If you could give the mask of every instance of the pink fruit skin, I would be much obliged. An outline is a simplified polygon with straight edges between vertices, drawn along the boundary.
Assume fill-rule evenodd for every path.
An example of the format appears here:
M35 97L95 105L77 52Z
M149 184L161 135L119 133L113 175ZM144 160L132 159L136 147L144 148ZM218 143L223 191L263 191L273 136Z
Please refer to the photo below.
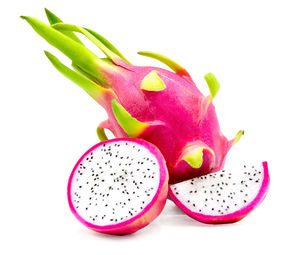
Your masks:
M206 215L194 212L190 210L184 205L179 201L172 191L170 187L169 190L169 195L170 197L177 206L184 212L188 215L196 220L201 222L210 224L229 223L233 223L238 221L242 219L247 215L264 200L268 190L270 179L269 175L267 162L263 162L262 165L263 165L264 173L264 179L262 183L262 185L257 195L253 201L250 204L243 208L233 213L226 215L216 216L210 215Z
M174 72L154 67L143 67L132 65L105 39L91 31L86 29L62 24L53 24L51 27L32 17L22 16L40 36L71 59L80 75L62 64L59 60L47 51L46 55L55 67L63 74L76 83L95 99L98 103L104 107L108 115L108 120L101 123L98 129L98 134L104 141L105 135L102 128L109 129L118 138L124 137L139 138L145 139L158 147L166 159L171 184L183 181L222 169L226 155L236 139L230 141L221 133L216 113L211 101L219 90L219 85L212 73L206 76L211 94L207 97L201 93L186 70L171 60L159 54L139 53L142 55L149 56L161 61L171 68ZM129 131L124 125L120 126L112 109L111 103L114 98L119 103L137 120L152 125L144 130L138 122L132 121L137 125L136 129L131 126ZM74 34L70 35L62 34L61 31L78 32L78 29L97 45L108 58L100 58L79 43L73 43L80 41ZM47 15L51 24L57 22L50 17L56 16L47 11ZM195 149L189 155L185 151L191 146ZM157 71L152 75L148 76L152 71ZM143 80L147 86L142 86ZM200 149L203 155L199 155ZM195 158L198 154L199 160ZM99 84L99 91L96 90Z
M117 73L108 74L111 88L115 94L115 99L135 118L139 121L150 124L156 121L160 121L161 125L152 125L141 133L138 137L146 140L152 143L158 147L164 156L169 170L169 183L173 184L206 174L212 171L218 171L223 167L226 155L233 144L234 140L228 141L225 136L221 133L214 106L211 102L206 110L205 108L207 104L207 97L200 92L190 77L183 76L160 68L152 67L141 67L124 64L125 68L118 66L121 71L121 75ZM183 160L180 159L185 147L195 143L200 146L209 147L215 154L213 159L207 150L203 150L203 165L199 168L193 168ZM146 91L141 89L141 82L145 76L155 69L166 86L165 90L160 91ZM108 102L101 105L106 109L109 118L105 123L106 127L117 137L128 137L117 121L111 108L111 106Z
M68 201L70 208L72 212L79 221L87 227L95 231L107 234L122 235L129 234L133 233L146 226L154 220L161 212L165 205L167 197L168 189L168 173L165 162L159 150L154 146L145 141L139 139L121 138L113 139L107 141L101 142L95 145L86 152L79 160L76 164L69 178L67 190ZM77 168L86 155L101 145L113 142L117 142L119 141L131 141L140 144L148 149L152 154L158 155L157 159L159 163L160 167L160 180L159 187L155 195L150 203L139 214L132 218L124 222L112 225L100 226L92 224L83 219L77 212L72 202L71 195L71 185L74 174Z

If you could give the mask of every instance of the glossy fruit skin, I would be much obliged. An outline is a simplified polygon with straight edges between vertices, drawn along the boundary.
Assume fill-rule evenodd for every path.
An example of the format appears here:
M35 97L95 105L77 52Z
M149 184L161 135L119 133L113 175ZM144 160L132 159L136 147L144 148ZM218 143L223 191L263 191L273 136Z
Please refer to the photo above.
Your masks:
M166 160L169 172L170 184L176 183L222 169L227 153L232 146L240 138L241 132L233 140L228 140L222 133L212 101L218 92L220 86L215 76L210 73L204 76L210 91L210 95L206 96L201 93L186 70L178 64L165 56L151 52L139 52L139 54L160 60L175 72L151 66L137 66L132 64L106 39L92 30L69 24L65 24L56 16L48 10L45 10L51 27L33 17L22 16L32 27L35 31L49 43L61 51L72 60L73 70L63 64L49 52L45 52L47 57L58 71L77 84L83 89L107 111L108 119L100 123L98 129L98 135L101 140L107 139L104 130L108 129L118 138L127 137L143 139L152 143L159 148ZM107 58L100 58L83 45L74 32L78 32L83 34L102 50Z
M221 133L220 128L214 107L211 103L207 105L207 98L198 89L195 84L179 75L166 70L152 67L142 67L130 66L130 71L123 70L123 74L115 83L111 84L111 88L116 96L118 103L123 106L132 117L140 122L149 124L149 126L140 132L130 137L136 137L141 138L150 142L157 146L165 157L169 171L170 179L170 184L175 183L190 179L213 171L217 171L223 167L226 155L235 141L228 141L226 137ZM182 156L189 146L196 146L211 149L203 151L203 164L198 168L191 167L186 161L182 160ZM167 87L161 91L144 91L140 89L143 78L154 70L155 70ZM120 124L117 119L108 101L107 103L103 104L108 114L108 119L105 123L105 128L109 129L116 137L129 137ZM109 101L112 98L107 97Z

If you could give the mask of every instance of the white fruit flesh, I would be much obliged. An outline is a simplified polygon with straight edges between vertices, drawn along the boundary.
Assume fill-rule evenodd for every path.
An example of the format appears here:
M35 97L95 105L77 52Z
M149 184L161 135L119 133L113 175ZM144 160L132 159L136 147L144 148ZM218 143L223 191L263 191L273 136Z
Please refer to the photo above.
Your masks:
M118 141L101 145L85 156L80 163L74 173L71 184L71 200L77 213L86 221L99 226L103 226L115 224L128 220L141 212L152 200L158 190L160 178L160 167L156 157L145 147L137 143L126 141Z
M241 166L232 168L226 168L221 171L204 176L196 178L180 183L171 186L171 189L174 195L183 205L193 212L208 215L216 216L229 214L237 211L245 207L255 199L262 185L262 182L264 178L264 171L261 164L251 165L250 166L242 164Z

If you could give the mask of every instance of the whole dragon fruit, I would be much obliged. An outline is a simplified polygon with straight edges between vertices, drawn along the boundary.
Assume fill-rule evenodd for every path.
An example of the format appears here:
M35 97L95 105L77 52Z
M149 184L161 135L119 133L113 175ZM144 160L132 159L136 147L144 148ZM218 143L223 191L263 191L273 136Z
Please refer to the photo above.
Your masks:
M221 132L212 99L216 96L220 86L214 75L210 73L205 76L210 92L210 96L205 96L199 91L187 71L175 62L165 56L151 52L139 52L139 54L157 59L165 64L175 72L155 67L142 67L133 65L109 42L103 37L92 30L64 23L50 11L46 10L50 26L35 18L22 16L38 34L72 60L73 70L64 65L54 56L48 52L44 52L54 66L63 74L82 88L107 111L108 119L102 122L97 129L100 140L106 140L105 128L109 130L117 137L141 138L155 144L163 154L167 163L170 178L168 183L172 184L220 170L224 164L226 155L233 144L237 142L244 131L239 131L234 139L229 141ZM86 48L73 32L78 32L83 34L102 50L107 58L100 58Z

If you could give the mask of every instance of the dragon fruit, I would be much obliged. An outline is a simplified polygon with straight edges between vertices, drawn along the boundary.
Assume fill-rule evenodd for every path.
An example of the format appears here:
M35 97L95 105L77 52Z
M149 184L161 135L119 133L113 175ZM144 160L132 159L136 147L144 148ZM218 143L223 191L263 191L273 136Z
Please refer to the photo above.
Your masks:
M240 220L250 213L256 206L260 204L267 194L270 180L268 170L267 162L263 162L262 165L252 165L248 168L246 164L232 169L225 166L225 169L218 172L199 177L173 185L169 186L169 196L179 208L192 218L204 223L232 223Z
M146 226L160 214L166 202L168 191L168 173L165 161L159 150L153 145L143 140L127 138L120 138L98 143L86 152L78 161L73 170L69 179L68 188L68 199L71 210L78 220L90 229L107 234L115 234L120 235L133 233Z
M204 96L199 90L186 70L174 61L162 55L151 52L139 52L139 54L159 60L175 72L155 67L144 67L132 65L109 41L92 30L69 24L64 23L50 11L46 10L50 26L35 18L22 16L38 34L72 60L73 70L64 65L54 56L48 52L44 52L56 69L83 89L107 111L108 119L100 123L97 132L100 140L107 140L105 129L109 130L117 137L141 138L154 144L159 148L166 160L170 178L169 182L173 184L213 172L219 171L223 167L228 151L240 138L244 131L239 131L234 139L228 140L221 132L215 110L212 101L218 92L220 86L218 81L214 75L210 73L205 76L210 92L209 96ZM86 48L73 31L83 34L102 50L107 58L100 58Z

